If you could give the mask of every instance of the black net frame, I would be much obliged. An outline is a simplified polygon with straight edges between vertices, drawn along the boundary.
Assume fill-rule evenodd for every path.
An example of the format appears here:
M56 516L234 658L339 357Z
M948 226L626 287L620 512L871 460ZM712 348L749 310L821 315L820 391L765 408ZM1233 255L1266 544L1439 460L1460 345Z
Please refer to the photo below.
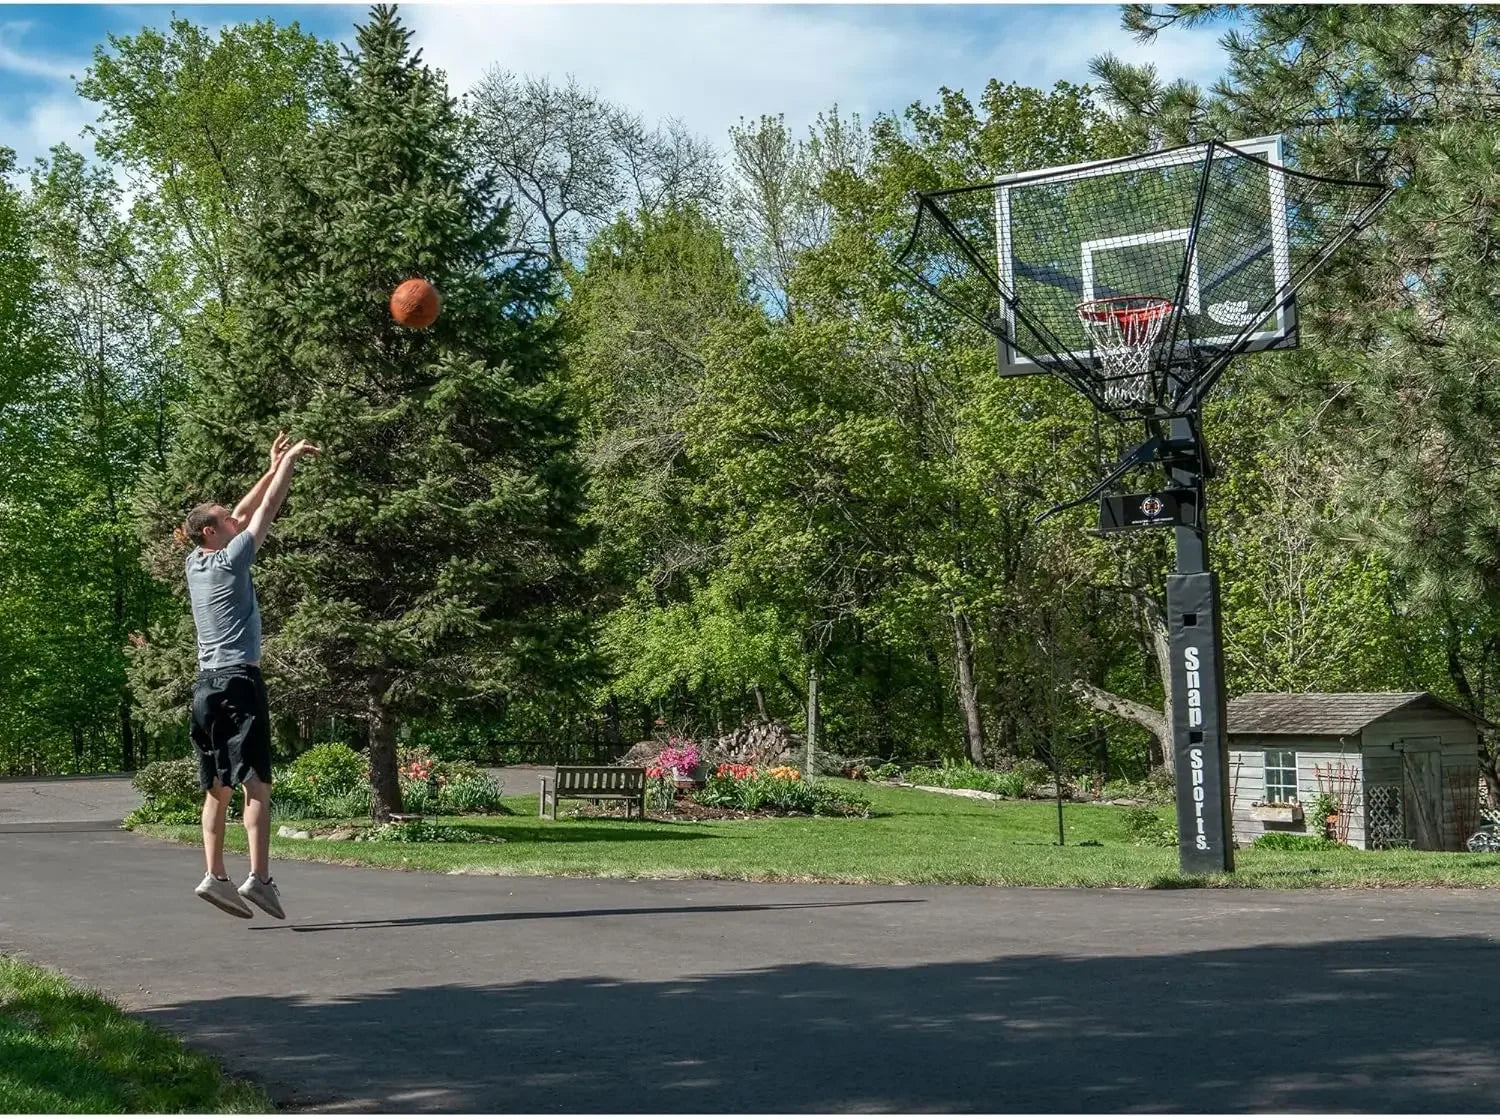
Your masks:
M897 259L899 268L918 285L1027 362L1026 372L1056 374L1090 399L1099 411L1162 417L1192 415L1234 356L1253 350L1297 345L1295 294L1349 238L1366 227L1395 191L1388 184L1316 176L1294 170L1244 148L1279 149L1279 137L1233 144L1218 140L1156 152L1007 177L995 182L922 193L911 237ZM1162 298L1173 305L1143 357L1128 363L1113 361L1078 317L1080 303L1125 296Z

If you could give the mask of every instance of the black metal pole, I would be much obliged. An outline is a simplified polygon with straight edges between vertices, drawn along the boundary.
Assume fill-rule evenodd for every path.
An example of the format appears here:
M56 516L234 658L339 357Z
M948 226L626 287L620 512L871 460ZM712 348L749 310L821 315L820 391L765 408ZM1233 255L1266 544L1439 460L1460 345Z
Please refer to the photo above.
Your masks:
M1054 736L1050 744L1050 749L1054 779L1054 788L1057 802L1058 842L1059 846L1065 846L1064 816L1063 807L1063 794L1059 761L1054 730Z
M1168 465L1173 486L1194 489L1198 495L1196 523L1176 527L1176 573L1167 579L1167 601L1172 690L1172 730L1176 783L1180 868L1184 874L1222 873L1234 870L1231 809L1226 779L1228 768L1219 591L1216 577L1209 569L1202 450L1194 423L1186 416L1171 419L1171 436L1191 449Z

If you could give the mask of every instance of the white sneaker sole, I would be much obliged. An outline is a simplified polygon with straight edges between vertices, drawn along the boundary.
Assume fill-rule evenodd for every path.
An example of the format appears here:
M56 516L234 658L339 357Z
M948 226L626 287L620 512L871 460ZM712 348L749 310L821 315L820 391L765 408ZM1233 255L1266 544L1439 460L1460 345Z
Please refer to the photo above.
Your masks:
M236 907L228 899L218 896L211 892L195 890L195 894L203 900L230 915L244 919L253 918L253 911L241 900L240 907Z

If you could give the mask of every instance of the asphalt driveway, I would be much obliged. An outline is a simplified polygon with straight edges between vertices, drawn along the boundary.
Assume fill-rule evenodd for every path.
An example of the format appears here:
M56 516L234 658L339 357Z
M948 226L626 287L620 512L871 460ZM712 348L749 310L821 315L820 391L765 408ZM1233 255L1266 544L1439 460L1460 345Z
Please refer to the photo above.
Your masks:
M0 826L0 949L58 967L265 1083L280 1104L341 1110L593 1112L1010 1111L1500 1111L1500 1051L1488 989L1500 968L1500 893L1481 891L1159 891L807 886L481 877L282 863L278 874L290 920L235 921L194 898L199 852L99 825L52 820L48 828Z

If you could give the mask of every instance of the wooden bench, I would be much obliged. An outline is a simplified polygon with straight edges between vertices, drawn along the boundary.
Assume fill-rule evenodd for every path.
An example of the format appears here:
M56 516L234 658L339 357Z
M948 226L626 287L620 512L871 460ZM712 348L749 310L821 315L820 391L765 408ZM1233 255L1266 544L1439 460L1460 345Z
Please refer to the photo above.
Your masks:
M560 798L597 801L604 800L623 800L627 802L627 819L630 815L629 804L635 802L640 817L644 818L646 786L645 769L633 767L583 766L556 766L550 779L545 775L540 776L541 794L538 816L546 816L549 799L549 779L551 784L550 794L551 818L557 820L557 803Z

